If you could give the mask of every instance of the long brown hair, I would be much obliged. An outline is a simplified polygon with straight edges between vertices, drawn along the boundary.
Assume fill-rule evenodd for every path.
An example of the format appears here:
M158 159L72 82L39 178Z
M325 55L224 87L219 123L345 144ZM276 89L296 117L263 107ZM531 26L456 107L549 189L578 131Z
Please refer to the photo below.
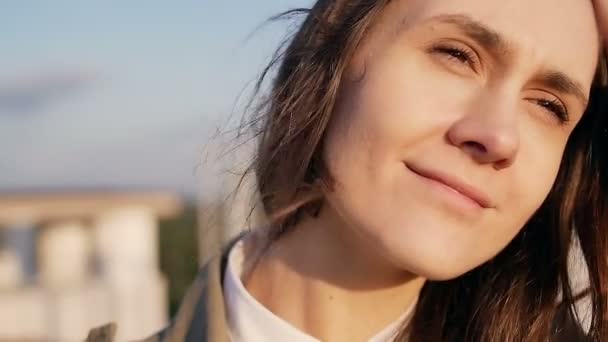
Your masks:
M550 193L542 205L512 242L492 260L455 279L447 281L427 281L421 292L413 319L403 328L396 340L428 341L546 341L560 335L561 323L578 321L574 305L577 298L571 286L568 256L574 238L580 245L589 276L589 287L585 294L591 302L591 324L586 340L599 341L608 339L608 204L608 116L604 89L606 74L604 58L601 58L588 109L569 139L556 181ZM273 19L303 15L304 19L295 34L280 47L258 81L255 92L258 96L265 79L276 70L269 92L254 106L251 119L245 125L258 139L257 152L249 171L254 172L264 211L270 216L269 242L298 223L302 215L315 214L323 203L323 187L331 187L332 180L324 165L321 155L324 134L332 113L344 70L379 13L391 0L318 0L311 9L296 9L283 13ZM556 317L559 308L564 309L561 318Z

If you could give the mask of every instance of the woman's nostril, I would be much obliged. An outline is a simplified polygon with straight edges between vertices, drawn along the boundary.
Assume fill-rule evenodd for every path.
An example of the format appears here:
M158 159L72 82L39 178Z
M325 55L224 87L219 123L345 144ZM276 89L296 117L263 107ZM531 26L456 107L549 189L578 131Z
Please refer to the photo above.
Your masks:
M467 141L463 143L462 147L466 149L473 151L471 152L483 153L487 153L487 148L482 144L478 142L472 141Z

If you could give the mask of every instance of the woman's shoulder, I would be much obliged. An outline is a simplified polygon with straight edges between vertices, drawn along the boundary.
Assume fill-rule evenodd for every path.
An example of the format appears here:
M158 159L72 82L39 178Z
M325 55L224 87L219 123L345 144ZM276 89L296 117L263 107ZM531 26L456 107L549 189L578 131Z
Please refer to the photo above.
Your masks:
M173 341L228 341L227 326L224 319L225 315L222 282L224 272L228 258L228 253L234 244L246 236L242 234L232 240L216 255L211 258L199 271L196 277L183 298L177 313L167 327L155 334L140 341L142 342ZM116 333L120 327L115 323L110 323L91 329L85 342L114 342Z
M207 313L216 311L219 309L209 307L210 302L218 303L216 296L221 296L221 287L220 282L222 257L218 256L213 258L200 269L195 279L187 291L181 303L177 313L168 325L160 331L140 341L144 342L167 341L215 341L215 339L209 340L207 337L210 329L209 325L213 319ZM116 323L112 322L102 326L91 329L85 341L88 342L115 342L116 331L121 328Z

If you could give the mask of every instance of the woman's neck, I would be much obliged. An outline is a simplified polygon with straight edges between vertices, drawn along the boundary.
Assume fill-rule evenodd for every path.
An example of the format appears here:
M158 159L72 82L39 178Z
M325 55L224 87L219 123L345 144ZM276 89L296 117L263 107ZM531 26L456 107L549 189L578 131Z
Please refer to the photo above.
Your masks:
M368 339L399 318L416 299L425 280L394 266L353 231L347 231L335 216L324 210L318 218L307 218L283 236L270 245L244 280L246 288L257 300L274 313L301 330L321 340L348 341Z

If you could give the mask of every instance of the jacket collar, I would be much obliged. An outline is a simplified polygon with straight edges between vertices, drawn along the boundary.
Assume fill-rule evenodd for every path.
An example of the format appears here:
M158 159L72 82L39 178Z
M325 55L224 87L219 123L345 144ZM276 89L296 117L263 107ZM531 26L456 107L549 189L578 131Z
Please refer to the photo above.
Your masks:
M232 247L243 235L243 233L232 240L225 246L220 254L212 258L201 270L186 294L176 316L169 327L146 341L174 341L199 342L203 341L216 342L229 342L229 336L225 310L223 288L223 281L228 260L228 253Z

